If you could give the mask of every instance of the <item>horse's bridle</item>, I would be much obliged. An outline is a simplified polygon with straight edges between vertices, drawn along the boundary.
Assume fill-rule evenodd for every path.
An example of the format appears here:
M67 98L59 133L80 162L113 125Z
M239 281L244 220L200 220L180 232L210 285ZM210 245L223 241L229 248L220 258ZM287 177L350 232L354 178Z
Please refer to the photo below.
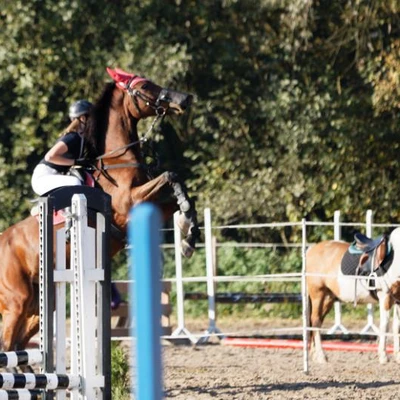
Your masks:
M167 92L165 89L161 89L160 93L155 101L147 95L143 93L138 89L134 89L128 88L128 92L139 115L141 117L141 112L138 101L138 98L145 102L146 106L150 107L155 111L156 115L161 117L165 115L168 109L160 105L162 101L166 102L167 98Z

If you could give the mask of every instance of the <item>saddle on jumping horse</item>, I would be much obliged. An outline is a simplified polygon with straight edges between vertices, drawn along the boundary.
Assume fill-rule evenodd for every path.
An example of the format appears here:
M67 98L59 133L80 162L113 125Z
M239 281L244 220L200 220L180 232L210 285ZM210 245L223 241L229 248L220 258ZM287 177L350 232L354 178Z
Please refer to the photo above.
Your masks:
M75 192L79 193L86 190L83 188L95 188L96 186L95 181L91 173L81 168L77 171L75 168L71 168L70 173L75 176L80 178L82 181L82 186L71 186L56 188L43 195L42 197L53 196L55 199L62 198L66 195L70 199ZM69 234L72 223L72 215L70 207L67 208L53 211L53 224L57 225L65 222L66 238L69 243ZM121 231L114 223L111 223L111 237L121 242L126 242L126 233ZM30 214L39 220L39 209L38 205L39 197L38 197L30 201L34 204L31 210ZM93 210L88 208L89 219L93 219Z
M393 260L393 251L390 245L388 235L383 235L375 239L370 238L358 232L354 236L354 242L350 245L348 250L344 255L341 262L341 270L344 275L358 275L367 277L367 281L368 289L372 292L376 290L375 283L376 277L382 276L387 272L391 265Z

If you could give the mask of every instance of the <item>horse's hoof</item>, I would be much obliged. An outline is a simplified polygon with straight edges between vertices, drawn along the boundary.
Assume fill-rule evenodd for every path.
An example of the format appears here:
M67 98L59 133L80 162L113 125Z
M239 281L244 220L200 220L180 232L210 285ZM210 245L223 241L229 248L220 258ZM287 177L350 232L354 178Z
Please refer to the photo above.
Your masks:
M182 240L181 243L181 251L183 256L187 258L190 258L193 254L195 250L195 248L190 245L186 240Z
M328 361L326 356L322 357L321 357L317 359L317 363L320 364L327 364Z
M188 200L184 200L183 202L179 204L179 207L182 212L187 212L189 211L191 206L190 207L190 202Z
M379 358L379 362L380 364L384 364L388 363L388 358L386 354L382 355L380 355Z
M327 364L328 360L325 354L326 353L317 353L311 352L311 359L318 364Z

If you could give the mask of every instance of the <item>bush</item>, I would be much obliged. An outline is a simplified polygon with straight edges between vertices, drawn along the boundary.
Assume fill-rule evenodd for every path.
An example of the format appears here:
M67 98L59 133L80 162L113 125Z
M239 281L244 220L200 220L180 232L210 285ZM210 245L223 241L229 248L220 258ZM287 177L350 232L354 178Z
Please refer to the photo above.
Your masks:
M111 371L112 393L112 399L117 400L130 400L130 389L131 385L130 378L130 372L129 357L121 346L117 343L113 342L111 349Z
M235 243L229 243L233 246L218 248L218 258L217 276L238 276L249 277L257 275L290 273L301 272L302 261L301 256L301 249L251 248L235 247ZM245 312L251 316L278 316L286 318L299 318L301 314L301 304L277 304L272 307L266 307L264 303L257 303L245 304L218 304L218 315L238 315ZM230 293L239 292L252 294L259 293L272 293L276 292L301 293L301 282L241 281L217 283L217 291ZM190 260L184 260L183 271L183 277L206 276L206 268L205 253L204 249L198 249ZM185 300L185 314L192 317L206 316L208 307L207 301ZM164 253L164 278L175 277L175 267L174 250L168 248ZM184 292L206 292L206 282L192 283L184 283ZM176 300L176 292L173 284L171 295L172 305Z

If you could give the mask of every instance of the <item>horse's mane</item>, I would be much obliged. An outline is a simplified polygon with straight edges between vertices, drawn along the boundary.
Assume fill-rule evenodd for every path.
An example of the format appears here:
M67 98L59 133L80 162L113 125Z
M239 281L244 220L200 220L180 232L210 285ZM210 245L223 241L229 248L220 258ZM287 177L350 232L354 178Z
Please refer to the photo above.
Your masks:
M110 109L113 92L115 88L115 82L107 83L101 95L93 107L84 133L84 136L86 140L87 148L87 158L92 159L100 155L104 154L105 148L105 137L108 125L109 109Z

